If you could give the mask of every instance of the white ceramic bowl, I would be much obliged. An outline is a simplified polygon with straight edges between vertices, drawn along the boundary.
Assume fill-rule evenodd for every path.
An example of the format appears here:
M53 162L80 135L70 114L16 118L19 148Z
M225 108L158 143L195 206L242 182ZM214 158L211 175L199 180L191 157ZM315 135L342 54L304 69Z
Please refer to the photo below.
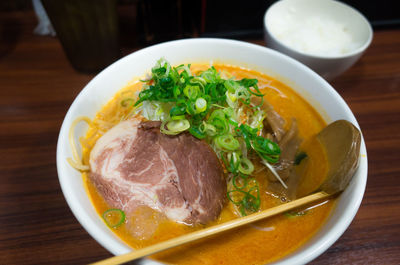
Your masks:
M353 65L361 56L371 43L373 35L372 29L368 21L363 15L353 8L343 3L331 0L283 0L277 2L270 7L265 14L264 19L264 34L267 47L273 48L294 58L305 64L325 78L329 80L341 74ZM343 48L339 52L339 46Z
M120 240L109 230L96 212L85 191L80 173L75 170L68 164L66 159L72 156L68 140L68 132L72 122L76 118L83 115L93 118L98 110L119 90L134 78L144 76L151 68L159 58L164 57L173 65L192 62L223 62L242 66L263 72L284 82L296 90L320 112L327 122L339 119L346 119L358 126L356 119L344 101L332 87L322 78L302 64L282 54L264 47L238 41L219 39L189 39L164 43L140 50L119 60L97 75L81 92L74 101L67 113L60 131L57 149L57 166L61 187L68 204L76 217L81 224L95 240L116 256L132 250ZM300 264L308 262L322 253L327 249L337 240L350 224L358 209L364 193L367 176L367 159L364 141L362 141L360 166L349 186L341 196L329 219L312 239L298 250L278 262L280 264ZM83 135L87 129L83 126L76 129L76 136ZM150 264L154 261L142 260L142 264Z

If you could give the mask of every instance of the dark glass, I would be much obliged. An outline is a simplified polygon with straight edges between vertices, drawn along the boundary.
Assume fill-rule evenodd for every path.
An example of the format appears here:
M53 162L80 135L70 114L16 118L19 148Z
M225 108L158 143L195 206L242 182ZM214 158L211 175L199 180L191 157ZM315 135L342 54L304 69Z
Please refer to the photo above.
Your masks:
M89 73L98 72L119 58L120 54L118 37L119 39L118 21L116 4L116 0L42 0L43 5L53 25L58 37L69 60L74 68L79 71Z

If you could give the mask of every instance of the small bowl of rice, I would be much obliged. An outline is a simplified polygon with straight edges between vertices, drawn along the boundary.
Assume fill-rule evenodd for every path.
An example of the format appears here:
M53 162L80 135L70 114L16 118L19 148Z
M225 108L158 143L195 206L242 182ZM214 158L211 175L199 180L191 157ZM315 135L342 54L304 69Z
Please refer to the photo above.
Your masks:
M275 3L267 10L264 18L265 40L268 47L279 51L301 62L309 67L326 79L330 80L340 75L353 65L361 56L371 43L373 35L373 31L369 22L362 14L353 8L343 3L331 0L283 0Z

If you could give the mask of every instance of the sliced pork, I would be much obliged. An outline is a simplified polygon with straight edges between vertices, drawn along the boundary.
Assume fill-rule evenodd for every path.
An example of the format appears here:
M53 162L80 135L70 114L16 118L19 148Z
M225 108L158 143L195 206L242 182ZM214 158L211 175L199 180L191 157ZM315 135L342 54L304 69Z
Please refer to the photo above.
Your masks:
M282 180L288 179L294 166L294 161L299 147L301 143L301 140L298 135L298 128L296 119L293 118L289 129L283 136L279 143L278 143L281 149L281 153L279 162L273 166ZM269 174L269 179L272 181L276 181L276 177Z
M216 155L208 144L195 138L186 132L176 136L169 136L160 133L160 122L144 122L137 119L131 119L120 123L111 129L98 140L90 155L90 178L99 192L109 204L113 207L122 209L128 213L133 213L139 206L146 206L162 213L172 220L189 224L206 223L218 217L223 206L226 193L226 183L221 165Z
M296 119L292 119L289 129L286 131L284 127L286 122L274 109L272 105L265 99L261 102L261 98L257 97L253 97L251 100L254 105L258 105L263 104L262 108L264 109L266 117L263 123L264 125L264 130L263 132L264 136L273 141L278 143L281 149L280 160L275 164L273 166L281 179L285 181L289 179L293 174L294 161L300 145L302 141L298 134L298 128ZM270 182L278 182L278 180L272 172L268 171L267 175Z

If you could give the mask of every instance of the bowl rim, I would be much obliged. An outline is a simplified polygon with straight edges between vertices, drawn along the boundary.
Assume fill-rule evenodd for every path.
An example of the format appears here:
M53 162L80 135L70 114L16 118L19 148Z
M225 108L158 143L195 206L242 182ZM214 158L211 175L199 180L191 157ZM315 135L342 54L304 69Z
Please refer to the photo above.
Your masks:
M96 75L82 90L76 97L68 110L61 127L57 145L57 166L58 176L62 191L69 207L78 221L91 236L102 246L115 255L119 255L123 252L129 251L129 247L122 251L113 245L118 238L114 239L114 242L109 242L103 237L107 234L102 228L97 226L88 216L83 209L82 205L72 197L71 187L68 187L65 178L71 177L63 173L61 164L65 164L63 153L68 146L63 145L63 140L68 134L67 123L77 117L71 117L72 110L77 107L77 102L86 95L93 85L101 79L101 77L118 68L120 64L128 60L132 60L140 54L151 52L161 47L167 47L170 45L189 45L195 43L202 43L232 45L238 48L251 49L260 52L269 53L301 68L301 71L312 75L316 80L316 82L322 82L330 95L339 101L351 118L351 120L359 129L359 126L352 112L343 99L334 89L331 85L305 65L279 52L262 46L246 42L233 40L212 38L197 38L195 39L186 39L171 41L151 46L132 53L120 59ZM302 250L297 249L292 253L279 259L275 264L293 264L306 263L314 259L329 248L344 232L349 226L357 212L362 200L365 189L367 178L367 157L364 139L362 136L361 151L366 157L360 162L361 178L356 187L357 188L352 194L354 198L351 205L345 207L345 212L341 214L340 221L335 225L315 243ZM151 259L145 261L151 263Z
M328 60L347 59L362 53L369 47L372 42L373 38L373 30L371 25L367 18L359 11L353 7L346 3L332 0L317 0L320 1L324 1L329 2L335 5L341 6L349 9L356 13L365 24L368 32L368 36L365 42L361 46L356 49L341 55L318 55L313 53L305 52L295 49L291 47L284 43L280 40L269 30L269 26L268 22L269 16L276 6L280 5L284 2L292 1L294 0L280 0L272 4L267 10L264 15L263 21L264 29L269 36L276 42L283 47L293 53L308 57L312 59L323 59Z

